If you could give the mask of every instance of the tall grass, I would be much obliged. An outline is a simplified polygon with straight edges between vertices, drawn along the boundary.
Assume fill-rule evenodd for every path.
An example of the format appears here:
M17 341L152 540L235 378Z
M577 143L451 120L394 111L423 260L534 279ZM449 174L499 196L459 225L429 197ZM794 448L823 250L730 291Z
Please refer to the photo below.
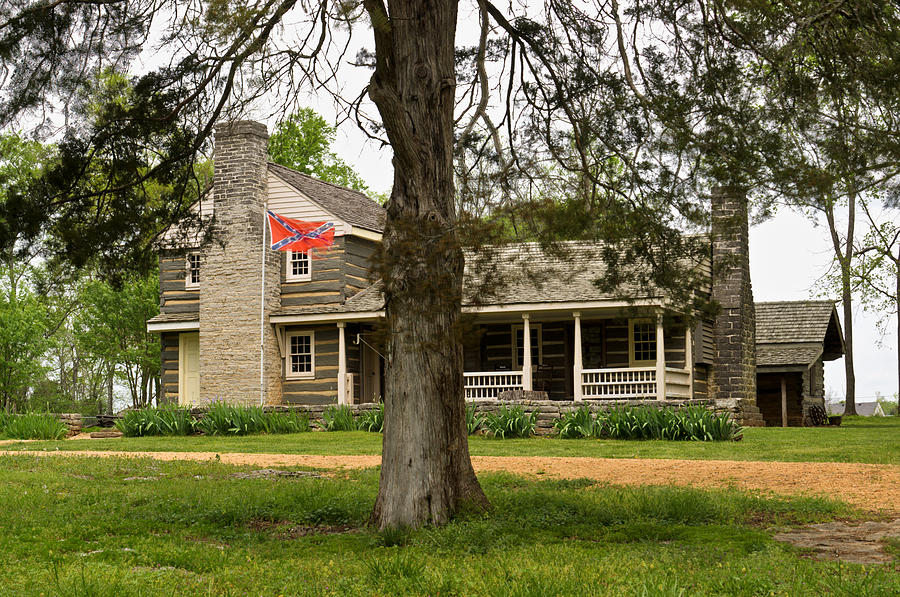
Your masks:
M374 409L365 411L358 416L357 426L359 430L371 432L382 433L384 425L384 403L382 402Z
M196 431L196 423L188 408L167 406L169 407L149 408L124 412L121 419L116 422L116 428L126 436L133 437L167 435L188 435Z
M324 410L322 416L321 428L327 431L354 431L358 429L358 425L349 406L345 405L331 405Z
M642 440L653 439L683 441L724 441L738 439L743 429L726 413L716 414L704 406L691 406L679 409L660 409L646 406L628 407L618 407L593 414L586 405L576 410L568 413L555 421L554 426L559 437L566 439L591 437L632 440Z
M502 404L497 413L488 413L484 416L482 424L486 432L493 437L502 439L511 438L526 438L533 435L537 417L537 411L527 414L521 406L508 407Z
M169 436L188 435L199 432L209 435L244 435L262 433L280 434L305 432L311 430L308 413L290 412L285 413L273 412L264 412L261 407L229 405L221 402L211 404L208 411L199 419L195 419L188 408L180 407L150 408L125 412L120 420L116 422L116 427L126 436L132 437L149 436Z
M30 413L16 415L4 414L0 421L0 432L11 438L18 439L29 439L56 440L64 438L68 432L68 427L58 419L50 414Z
M484 416L476 414L476 404L467 404L465 415L466 417L466 426L468 434L471 435L477 432L483 425Z

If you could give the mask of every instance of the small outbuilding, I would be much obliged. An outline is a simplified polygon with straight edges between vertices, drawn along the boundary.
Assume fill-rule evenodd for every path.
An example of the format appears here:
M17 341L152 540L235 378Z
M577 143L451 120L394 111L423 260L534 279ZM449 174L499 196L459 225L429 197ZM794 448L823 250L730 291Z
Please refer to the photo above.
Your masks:
M844 355L845 347L841 326L834 303L829 301L755 302L756 322L757 403L767 426L802 426L810 423L810 411L815 407L825 408L824 361L836 360Z

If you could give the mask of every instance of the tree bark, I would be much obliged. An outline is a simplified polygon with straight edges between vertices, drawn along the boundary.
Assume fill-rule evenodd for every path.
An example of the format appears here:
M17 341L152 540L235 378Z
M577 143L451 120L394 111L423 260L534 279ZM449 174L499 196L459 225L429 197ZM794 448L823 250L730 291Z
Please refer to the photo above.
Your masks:
M463 257L457 231L452 163L455 84L454 59L457 1L437 0L424 5L418 0L365 0L365 7L372 21L376 51L376 66L368 91L378 109L393 150L394 182L388 207L381 264L385 298L388 347L386 358L385 411L381 477L371 521L381 529L446 523L466 502L482 508L490 507L472 468L468 450L463 393L463 356L459 325L462 297Z
M853 238L855 222L856 193L852 190L848 194L848 211L847 240L842 248L836 225L833 203L826 203L825 213L836 257L841 268L841 286L842 306L844 321L845 357L844 355L846 389L844 415L856 415L855 392L855 375L853 353L852 291L850 278L853 253Z

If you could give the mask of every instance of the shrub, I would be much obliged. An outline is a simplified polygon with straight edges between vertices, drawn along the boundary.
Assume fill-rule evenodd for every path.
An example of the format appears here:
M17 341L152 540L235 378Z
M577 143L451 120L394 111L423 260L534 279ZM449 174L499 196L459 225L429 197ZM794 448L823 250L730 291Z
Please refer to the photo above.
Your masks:
M483 424L484 417L476 414L476 404L469 404L466 408L466 421L467 433L470 435L474 434Z
M364 431L380 433L383 432L384 420L384 403L382 402L378 404L377 408L361 413L356 424L358 429Z
M502 405L497 414L487 413L483 419L483 425L487 432L494 437L503 439L512 438L526 438L532 436L536 424L537 412L525 413L524 409L520 406L509 407Z
M231 405L221 402L214 402L209 407L206 413L196 426L207 435L243 435L266 432L266 415L260 406L247 406Z
M353 431L357 430L357 423L353 416L352 411L348 405L331 405L325 409L322 415L322 423L320 423L321 428L327 431Z
M116 428L128 437L171 435L189 435L195 431L196 423L191 414L189 409L183 407L168 406L157 408L148 408L123 412L122 418L116 421Z
M659 409L640 405L639 407L617 407L598 414L595 421L595 436L631 440L654 439L692 441L716 441L735 440L743 429L725 413L717 415L704 406L692 406L679 409Z
M20 439L32 439L55 440L64 438L68 432L68 427L55 417L49 414L29 413L18 415L7 415L3 432L11 438Z
M561 418L554 420L554 426L559 437L563 439L579 439L583 438L596 437L599 431L596 418L588 406L583 406L578 409L564 414Z
M308 413L302 412L292 411L286 413L272 412L266 414L266 433L277 434L281 434L307 432L311 430L310 422Z

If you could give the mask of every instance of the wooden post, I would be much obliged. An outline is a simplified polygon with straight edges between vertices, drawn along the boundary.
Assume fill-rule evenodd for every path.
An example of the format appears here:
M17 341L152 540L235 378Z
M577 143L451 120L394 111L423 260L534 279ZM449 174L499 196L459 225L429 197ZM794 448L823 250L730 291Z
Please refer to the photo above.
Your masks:
M339 334L338 345L338 381L337 385L338 399L339 404L347 404L346 379L346 375L347 371L346 360L345 333L346 322L338 322L337 326Z
M583 401L582 369L583 371L582 338L580 312L574 312L574 365L573 369L574 377L574 401Z
M533 390L532 375L531 341L530 334L530 314L522 313L523 323L523 355L522 370L523 390L529 391Z
M786 379L784 373L781 376L781 395L782 417L782 427L788 427L787 416L787 398Z
M666 396L665 363L665 355L663 317L661 313L657 315L656 330L656 388L657 400L665 400Z
M688 391L689 399L694 399L693 384L694 367L693 354L692 329L687 324L685 327L685 367L688 371L689 376L688 385Z

